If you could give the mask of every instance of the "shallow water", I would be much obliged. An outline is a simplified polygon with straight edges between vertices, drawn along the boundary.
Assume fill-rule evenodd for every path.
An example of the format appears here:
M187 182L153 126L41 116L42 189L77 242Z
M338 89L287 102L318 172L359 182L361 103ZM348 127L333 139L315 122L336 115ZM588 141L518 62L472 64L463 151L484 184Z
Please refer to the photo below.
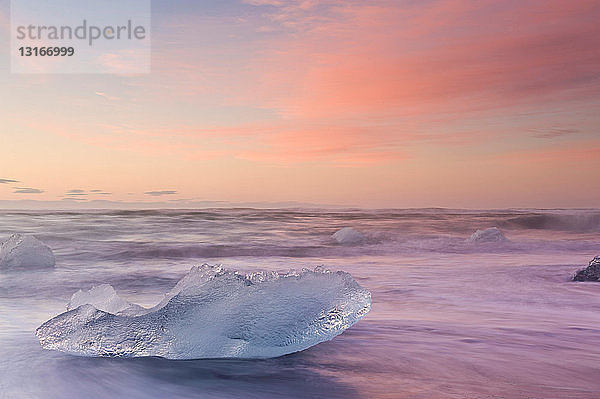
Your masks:
M600 284L572 282L568 278L600 251L600 211L451 211L445 210L325 211L225 209L190 211L0 212L0 240L15 232L32 233L53 248L58 262L54 270L0 272L0 398L165 398L304 398L308 397L365 398L600 398ZM108 282L127 300L153 306L195 263L218 263L239 271L300 269L324 264L328 269L349 271L373 296L373 309L363 320L333 340L292 355L266 360L212 360L172 361L156 358L126 359L84 358L43 350L32 331L44 321L63 311L73 291ZM329 237L334 231L351 225L369 237L365 244L353 246L336 245ZM498 226L510 241L497 243L474 243L464 242L475 229Z

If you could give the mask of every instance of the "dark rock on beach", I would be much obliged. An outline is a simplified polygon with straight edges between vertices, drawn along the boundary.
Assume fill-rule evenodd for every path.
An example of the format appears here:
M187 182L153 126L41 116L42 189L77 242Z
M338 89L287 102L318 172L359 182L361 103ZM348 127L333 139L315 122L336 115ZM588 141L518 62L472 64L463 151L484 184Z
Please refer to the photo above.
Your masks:
M600 256L596 256L591 262L590 260L589 266L585 269L580 270L573 276L573 281L600 281Z

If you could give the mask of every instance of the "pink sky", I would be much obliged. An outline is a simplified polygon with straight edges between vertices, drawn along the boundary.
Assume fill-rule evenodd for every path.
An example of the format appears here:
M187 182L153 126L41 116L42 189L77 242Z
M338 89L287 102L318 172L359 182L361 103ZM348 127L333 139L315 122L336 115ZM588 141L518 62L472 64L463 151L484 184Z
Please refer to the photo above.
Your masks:
M295 201L371 207L600 207L600 1L390 1L248 0L244 2L225 1L213 8L186 1L154 6L152 73L147 75L10 75L6 40L2 45L0 115L1 120L0 179L19 181L0 183L0 200L60 200L67 198L143 201L186 199L246 202ZM4 36L8 36L8 3L1 1L0 20Z

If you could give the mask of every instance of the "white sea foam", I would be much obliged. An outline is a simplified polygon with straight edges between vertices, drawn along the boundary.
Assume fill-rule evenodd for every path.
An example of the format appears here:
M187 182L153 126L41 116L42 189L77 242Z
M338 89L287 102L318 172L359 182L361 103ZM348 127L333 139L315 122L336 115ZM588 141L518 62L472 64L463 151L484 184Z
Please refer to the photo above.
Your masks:
M475 231L469 238L467 241L472 242L499 242L507 240L503 233L496 227L489 228Z
M159 356L172 359L220 358L261 358L274 357L303 350L321 342L329 340L340 334L369 312L371 304L371 295L346 272L333 273L319 269L283 275L275 273L258 273L243 275L215 266L204 265L192 269L158 305L150 309L139 308L126 314L122 314L125 304L108 286L78 295L72 305L81 303L79 307L59 315L40 326L36 333L43 347L86 356ZM100 311L93 303L105 308Z

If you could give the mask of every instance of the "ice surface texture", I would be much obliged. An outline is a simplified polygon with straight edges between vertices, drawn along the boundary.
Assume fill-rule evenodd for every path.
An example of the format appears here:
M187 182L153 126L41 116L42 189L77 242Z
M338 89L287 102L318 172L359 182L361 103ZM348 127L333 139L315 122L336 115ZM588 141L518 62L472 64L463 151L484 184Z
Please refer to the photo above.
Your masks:
M321 342L329 340L340 334L369 312L371 305L371 294L357 283L347 272L329 272L318 268L313 271L292 272L285 275L264 272L243 275L215 266L204 265L192 269L158 305L150 309L138 308L137 312L115 314L97 309L91 304L85 304L61 314L41 325L36 331L42 347L85 356L121 356L125 357L158 356L173 359L223 358L262 358L275 357L303 350ZM90 295L102 304L100 291L105 291L106 297L112 297L111 289L104 288Z
M507 240L501 231L496 227L493 227L481 230L477 230L477 231L473 233L467 241L472 242L494 242L505 241Z
M55 267L55 259L51 249L33 236L20 234L14 234L8 239L0 244L0 269L38 268Z
M104 284L94 287L88 291L84 291L80 290L73 294L67 306L67 310L72 310L82 305L89 304L102 311L113 314L131 315L135 315L143 311L144 308L136 304L131 303L118 296L118 295L112 286L108 284Z
M366 237L360 232L350 227L345 227L335 232L332 237L337 243L345 245L354 245L363 243L366 241Z

